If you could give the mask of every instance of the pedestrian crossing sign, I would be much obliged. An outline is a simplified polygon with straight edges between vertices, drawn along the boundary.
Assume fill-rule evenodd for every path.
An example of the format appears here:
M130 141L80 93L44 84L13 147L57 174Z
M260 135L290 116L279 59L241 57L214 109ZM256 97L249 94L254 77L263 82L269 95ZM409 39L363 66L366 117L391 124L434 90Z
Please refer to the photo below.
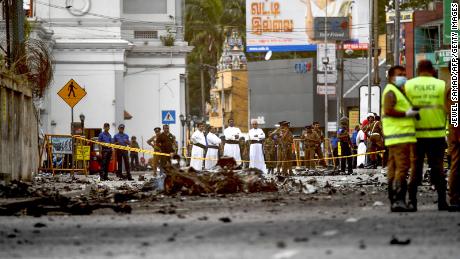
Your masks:
M162 113L162 124L176 124L176 114L175 110L163 110Z
M70 79L61 89L58 93L59 96L72 108L87 94L85 90L74 80Z

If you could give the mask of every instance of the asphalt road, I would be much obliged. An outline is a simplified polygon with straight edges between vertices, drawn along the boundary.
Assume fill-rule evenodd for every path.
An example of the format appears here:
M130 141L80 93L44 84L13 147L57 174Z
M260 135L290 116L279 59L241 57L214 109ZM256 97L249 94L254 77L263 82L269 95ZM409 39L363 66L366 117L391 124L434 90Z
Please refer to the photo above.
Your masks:
M381 187L364 187L354 190L310 195L300 194L243 194L215 197L161 197L149 203L132 203L133 215L118 215L109 210L101 210L90 216L4 217L0 217L0 258L182 258L186 259L227 258L375 258L383 258L460 258L460 213L437 212L434 193L427 189L421 193L419 213L390 213L385 192ZM393 237L409 244L393 245L389 244Z

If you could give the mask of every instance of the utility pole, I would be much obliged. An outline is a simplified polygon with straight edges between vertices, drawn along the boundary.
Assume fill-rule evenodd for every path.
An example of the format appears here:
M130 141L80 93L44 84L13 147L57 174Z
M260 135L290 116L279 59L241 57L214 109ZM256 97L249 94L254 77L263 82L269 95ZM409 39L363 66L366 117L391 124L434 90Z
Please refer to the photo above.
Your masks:
M394 61L393 63L396 67L396 65L400 65L399 62L399 45L400 25L400 15L399 4L399 0L394 0L395 6L395 14L394 27L395 25L394 32Z
M23 0L14 0L12 6L12 18L13 40L13 60L15 61L19 59L24 53L24 23L25 15L23 9Z
M324 70L325 76L325 102L325 133L326 139L328 136L328 89L327 72L328 68L328 64L329 62L323 62L325 65L325 72ZM327 9L328 1L326 0L325 16L324 31L325 31L324 38L325 50L325 54L327 61L328 61L328 56L327 58L328 53L327 48L327 19L328 13L327 15L328 7Z
M373 62L374 66L373 83L374 85L378 85L380 84L379 71L379 40L378 19L378 1L375 1L373 7L373 28L373 39L374 43L373 54L374 58Z
M201 86L201 101L202 115L202 119L205 120L206 116L206 111L205 94L204 77L204 70L205 68L203 63L202 54L200 54L200 68Z
M4 8L3 10L5 15L6 36L6 45L7 43L6 50L6 58L7 66L10 67L11 63L11 44L10 25L10 10L9 1L7 0L3 0Z
M373 8L373 0L369 0L370 5L369 10L369 34L368 55L368 113L372 112L371 111L371 93L372 83L371 79L372 67L372 56L373 36Z
M337 67L340 72L338 76L339 76L339 81L338 79L339 85L341 87L337 87L337 125L339 125L340 118L345 115L344 114L343 102L344 82L344 46L343 41L339 41L341 42L338 42L338 47L337 56L339 60L338 67Z
M224 70L221 70L221 87L222 85L221 94L221 101L222 123L222 133L224 133L225 127L225 98L224 81Z

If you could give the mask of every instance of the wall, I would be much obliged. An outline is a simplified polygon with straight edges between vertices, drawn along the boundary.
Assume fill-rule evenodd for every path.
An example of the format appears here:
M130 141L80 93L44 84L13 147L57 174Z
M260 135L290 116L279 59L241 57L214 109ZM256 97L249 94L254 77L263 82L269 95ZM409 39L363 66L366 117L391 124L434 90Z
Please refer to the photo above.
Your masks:
M251 117L256 118L262 115L265 119L265 125L261 125L262 128L272 128L280 121L286 120L291 122L291 127L304 127L307 123L311 124L315 119L324 123L324 110L321 100L325 100L323 96L316 95L316 85L313 80L314 76L314 60L310 58L306 59L277 60L248 63L249 86L251 90ZM304 62L311 63L311 69L305 73L297 73L295 70L295 65Z
M0 169L0 179L8 181L11 180L23 180L30 181L32 177L32 173L38 169L38 132L36 112L33 104L31 90L28 86L20 83L20 80L16 81L11 78L4 75L0 75Z

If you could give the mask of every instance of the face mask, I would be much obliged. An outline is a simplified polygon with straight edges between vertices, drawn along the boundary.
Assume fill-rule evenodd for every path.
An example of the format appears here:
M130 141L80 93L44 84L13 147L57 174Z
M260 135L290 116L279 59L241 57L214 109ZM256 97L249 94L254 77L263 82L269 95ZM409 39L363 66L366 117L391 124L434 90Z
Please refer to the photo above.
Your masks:
M407 79L405 76L396 76L395 79L394 84L399 87L401 87L406 83Z

